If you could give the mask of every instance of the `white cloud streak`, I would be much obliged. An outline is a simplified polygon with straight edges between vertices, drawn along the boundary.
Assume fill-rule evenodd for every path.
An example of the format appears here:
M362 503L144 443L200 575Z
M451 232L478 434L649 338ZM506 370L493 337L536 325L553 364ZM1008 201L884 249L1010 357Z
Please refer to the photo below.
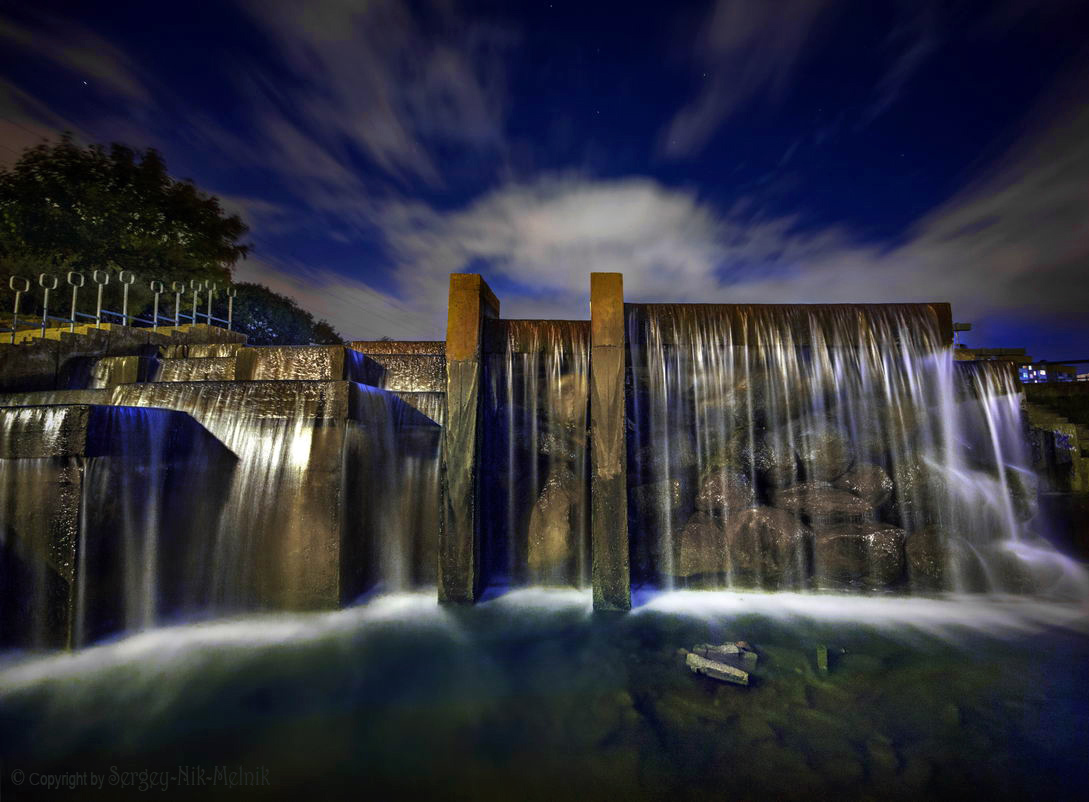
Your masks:
M601 181L578 175L555 175L503 186L459 210L444 213L422 204L399 202L383 206L375 223L383 231L394 260L397 290L385 299L412 313L393 336L430 337L442 332L449 272L483 272L500 290L504 317L586 318L589 271L622 271L628 300L675 302L850 302L951 301L959 318L1007 317L1084 326L1089 297L1089 111L1078 108L1039 136L1026 140L1002 162L1007 166L968 188L920 221L902 245L890 250L861 243L839 229L801 230L795 218L751 216L740 207L722 212L689 191L670 188L648 178ZM335 325L350 336L367 335L355 328L361 318L348 303L325 307ZM322 285L335 296L355 299L358 286L326 273Z

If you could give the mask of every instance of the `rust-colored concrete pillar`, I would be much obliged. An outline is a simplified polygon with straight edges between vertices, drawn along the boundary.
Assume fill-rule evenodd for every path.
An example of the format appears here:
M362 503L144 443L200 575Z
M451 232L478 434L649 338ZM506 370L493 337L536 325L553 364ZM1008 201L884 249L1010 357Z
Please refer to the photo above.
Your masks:
M624 372L625 368L625 329L622 273L591 273L591 369L590 414L592 521L592 577L594 608L602 610L629 610L631 605L626 475Z
M485 318L499 318L499 302L481 276L476 274L451 274L450 283L446 348L447 383L447 420L444 432L443 467L443 530L439 536L438 595L441 602L474 603L481 589L480 524L478 517L478 464L480 445L483 322Z

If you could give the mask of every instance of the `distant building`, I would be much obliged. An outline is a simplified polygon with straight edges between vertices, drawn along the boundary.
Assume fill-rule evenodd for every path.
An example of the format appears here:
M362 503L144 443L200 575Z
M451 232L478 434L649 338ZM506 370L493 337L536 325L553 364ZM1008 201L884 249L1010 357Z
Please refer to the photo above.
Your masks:
M1077 368L1069 365L1050 363L1046 361L1020 365L1020 378L1023 383L1073 382L1078 380Z

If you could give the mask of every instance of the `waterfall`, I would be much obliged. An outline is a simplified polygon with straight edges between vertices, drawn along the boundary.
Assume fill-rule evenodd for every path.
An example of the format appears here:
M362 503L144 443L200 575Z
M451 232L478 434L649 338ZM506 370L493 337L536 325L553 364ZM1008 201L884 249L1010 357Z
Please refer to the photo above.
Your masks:
M1043 592L1070 589L1077 572L1042 539L1034 479L1025 450L1019 391L1013 376L998 367L955 364L932 309L925 305L835 306L751 306L629 304L626 309L629 345L628 443L629 501L633 580L661 587L753 587L786 589Z
M486 323L484 373L484 413L481 474L482 538L488 576L491 583L585 586L589 583L589 521L587 432L589 361L589 325L578 321L493 320Z
M84 644L113 631L146 629L163 619L194 610L185 597L188 588L201 582L208 570L198 557L209 549L208 535L222 504L221 486L233 468L234 458L184 415L167 410L73 405L5 409L0 414L3 427L3 451L0 460L0 527L5 604L28 605L19 615L4 615L4 627L24 627L22 633L4 632L1 640L34 646Z

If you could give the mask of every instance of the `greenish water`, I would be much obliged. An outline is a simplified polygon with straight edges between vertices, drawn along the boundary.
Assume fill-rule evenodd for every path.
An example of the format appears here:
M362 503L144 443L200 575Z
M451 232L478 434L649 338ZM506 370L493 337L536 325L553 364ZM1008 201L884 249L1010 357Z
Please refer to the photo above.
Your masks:
M650 598L628 615L593 615L586 593L515 592L469 609L441 608L424 596L388 597L332 614L260 617L156 630L68 655L8 656L0 667L0 743L3 759L0 799L424 798L429 799L1063 799L1083 797L1089 784L1089 629L1084 608L1022 601L894 599L682 593ZM749 641L761 656L751 688L723 685L688 672L677 650L701 641ZM87 783L92 771L102 778L103 788L45 789L46 777ZM239 767L261 785L229 788ZM828 646L830 672L817 671L816 647Z

